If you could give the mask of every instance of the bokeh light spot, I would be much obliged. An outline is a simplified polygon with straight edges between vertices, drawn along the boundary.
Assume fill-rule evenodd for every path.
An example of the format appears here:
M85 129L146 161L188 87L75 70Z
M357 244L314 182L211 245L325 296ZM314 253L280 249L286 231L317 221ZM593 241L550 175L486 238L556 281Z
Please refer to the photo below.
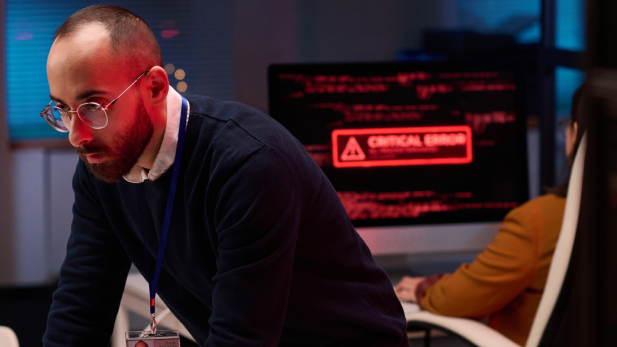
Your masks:
M179 69L175 71L174 75L176 79L181 80L185 78L186 74L184 70L183 69Z
M167 74L171 74L174 73L175 68L173 64L169 63L171 64L166 64L164 68L164 70L165 70Z
M179 31L180 30L164 30L161 32L161 36L164 38L170 38L175 36L178 35Z
M182 81L177 84L177 88L176 89L180 92L185 92L187 90L187 86L186 82Z

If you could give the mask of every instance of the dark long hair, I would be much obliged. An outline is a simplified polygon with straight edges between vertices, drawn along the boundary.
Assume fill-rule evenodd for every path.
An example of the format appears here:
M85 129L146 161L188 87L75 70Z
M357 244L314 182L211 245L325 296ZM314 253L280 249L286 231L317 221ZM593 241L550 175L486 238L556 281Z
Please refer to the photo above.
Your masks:
M588 117L586 113L587 111L585 107L586 103L585 100L585 84L582 84L573 95L572 101L571 116L569 124L576 122L578 127L574 148L567 158L570 170L583 135L587 128L587 121ZM550 194L554 194L562 197L566 197L569 183L570 172L567 176L568 178L563 183L555 187L544 187L546 192Z

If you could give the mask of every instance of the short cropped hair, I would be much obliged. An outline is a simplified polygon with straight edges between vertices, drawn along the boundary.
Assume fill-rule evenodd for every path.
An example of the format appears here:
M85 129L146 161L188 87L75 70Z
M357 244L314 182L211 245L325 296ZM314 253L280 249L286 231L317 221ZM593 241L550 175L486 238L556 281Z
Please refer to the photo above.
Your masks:
M125 71L125 75L130 79L136 78L141 73L148 70L154 66L162 66L162 58L159 45L151 29L143 19L132 12L117 6L107 5L92 5L76 12L67 19L54 33L54 39L72 36L84 25L100 22L107 30L110 36L112 52L118 56L120 67Z

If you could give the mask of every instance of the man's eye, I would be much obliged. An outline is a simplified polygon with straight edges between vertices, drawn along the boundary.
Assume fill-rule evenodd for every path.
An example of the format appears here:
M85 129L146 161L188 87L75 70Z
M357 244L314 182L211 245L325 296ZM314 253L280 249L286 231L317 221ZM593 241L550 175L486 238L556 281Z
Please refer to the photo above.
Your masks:
M69 107L66 105L57 105L57 107L59 107L61 109L66 112L66 111L70 111L70 107Z
M88 109L91 111L97 111L102 107L98 104L94 103L91 103L87 104Z

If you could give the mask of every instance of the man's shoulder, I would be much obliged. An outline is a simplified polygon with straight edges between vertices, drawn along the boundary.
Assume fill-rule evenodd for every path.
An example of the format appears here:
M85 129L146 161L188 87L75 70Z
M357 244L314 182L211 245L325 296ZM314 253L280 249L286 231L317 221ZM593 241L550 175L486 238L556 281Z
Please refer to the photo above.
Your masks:
M221 100L206 96L189 94L185 94L184 97L189 101L190 107L190 115L203 116L225 121L237 118L240 115L248 113L249 114L263 116L268 116L263 112L256 108L234 101Z
M218 145L226 149L242 147L256 149L263 147L273 148L282 152L286 152L293 148L298 147L299 143L287 129L268 115L258 109L238 102L218 100L207 96L191 95L184 95L190 104L190 113L188 129L199 132L200 144L209 146Z

